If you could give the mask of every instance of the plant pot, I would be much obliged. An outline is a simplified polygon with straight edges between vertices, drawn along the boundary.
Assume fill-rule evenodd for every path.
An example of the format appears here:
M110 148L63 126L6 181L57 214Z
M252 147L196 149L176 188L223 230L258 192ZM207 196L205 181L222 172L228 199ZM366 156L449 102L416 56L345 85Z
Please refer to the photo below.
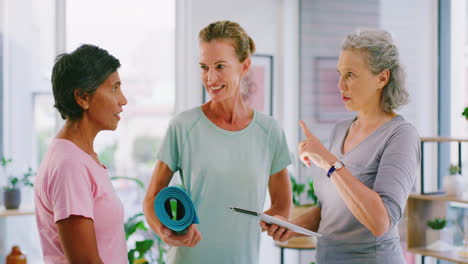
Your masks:
M457 174L455 175L448 175L443 178L443 189L447 196L459 196L463 193L464 189L464 183L463 178L461 175Z
M428 246L440 240L440 230L436 230L429 228L425 231L426 240L425 238L426 244L426 246Z
M20 189L14 189L12 190L4 190L3 195L5 208L9 210L12 209L18 209L20 205L21 201L21 193Z
M440 230L429 229L431 228L426 229L426 246L434 243L438 241L441 241L451 245L453 244L453 238L454 234L453 229L446 227Z
M450 245L453 245L454 243L454 238L455 232L454 228L448 227L446 227L441 230L440 231L440 239L444 242Z

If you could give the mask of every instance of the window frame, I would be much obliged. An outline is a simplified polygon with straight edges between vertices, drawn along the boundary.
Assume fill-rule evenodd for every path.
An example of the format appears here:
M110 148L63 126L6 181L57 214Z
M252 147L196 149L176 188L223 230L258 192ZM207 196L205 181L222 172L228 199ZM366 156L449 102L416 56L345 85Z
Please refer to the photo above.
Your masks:
M442 137L449 137L451 134L451 120L450 116L451 96L451 89L447 89L443 90L443 87L451 87L451 76L450 78L451 69L451 16L450 12L451 8L451 1L438 0L438 43L438 66L438 111L437 132L437 136ZM450 144L437 144L437 172L437 189L441 187L442 177L446 174L446 170L450 165Z

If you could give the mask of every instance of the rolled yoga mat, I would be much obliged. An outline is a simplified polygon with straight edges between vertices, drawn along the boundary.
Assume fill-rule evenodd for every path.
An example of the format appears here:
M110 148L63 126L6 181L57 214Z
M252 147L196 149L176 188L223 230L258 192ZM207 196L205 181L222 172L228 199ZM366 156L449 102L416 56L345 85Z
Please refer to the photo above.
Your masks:
M193 202L184 189L177 186L170 186L172 187L167 187L160 191L156 197L154 204L154 209L157 216L163 225L176 232L182 232L188 228L192 224L199 224L199 221Z

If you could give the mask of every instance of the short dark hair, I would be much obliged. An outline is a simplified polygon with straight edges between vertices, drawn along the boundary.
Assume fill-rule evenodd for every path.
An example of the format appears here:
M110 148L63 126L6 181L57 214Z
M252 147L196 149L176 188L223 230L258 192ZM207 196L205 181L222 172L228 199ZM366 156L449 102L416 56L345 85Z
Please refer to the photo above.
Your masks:
M83 44L74 51L70 53L64 53L57 56L52 72L52 77L51 77L53 93L55 102L54 106L59 112L62 118L74 121L81 119L84 111L76 101L74 94L75 90L79 89L80 94L88 93L93 94L100 85L113 73L120 67L120 61L111 55L105 50L96 46L88 44Z

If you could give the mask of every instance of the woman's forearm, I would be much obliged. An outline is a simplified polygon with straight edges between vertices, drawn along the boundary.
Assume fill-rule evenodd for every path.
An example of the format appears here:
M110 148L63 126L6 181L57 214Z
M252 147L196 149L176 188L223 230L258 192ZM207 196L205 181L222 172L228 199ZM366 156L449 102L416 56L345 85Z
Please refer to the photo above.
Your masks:
M386 208L380 196L373 190L367 187L352 175L346 167L331 174L331 180L335 185L343 200L350 210L353 215L367 228L376 236L380 236L387 232L390 227L390 219Z
M157 165L156 165L148 188L143 202L143 211L146 219L150 227L155 233L160 234L160 230L162 226L162 224L156 215L154 208L154 202L158 193L163 189L168 186L170 181L172 178L173 173L165 163L158 161Z
M279 172L270 176L269 185L269 190L271 202L271 206L265 213L272 215L279 215L287 219L289 219L292 201L291 185L290 180L287 170L288 169L284 169Z
M388 213L384 204L380 196L374 191L366 186L353 176L345 166L344 168L336 171L331 175L331 179L335 185L343 200L354 216L376 236L382 236L390 227L390 221ZM299 144L299 151L302 162L308 166L314 164L327 171L333 163L337 160L333 154L325 148L318 138L308 129L305 123L301 121L300 123L307 138Z
M157 194L160 190L156 193L156 195L152 197L145 197L144 201L143 202L143 212L148 224L149 224L150 228L157 234L159 234L160 229L162 225L155 213L154 208L154 202Z

